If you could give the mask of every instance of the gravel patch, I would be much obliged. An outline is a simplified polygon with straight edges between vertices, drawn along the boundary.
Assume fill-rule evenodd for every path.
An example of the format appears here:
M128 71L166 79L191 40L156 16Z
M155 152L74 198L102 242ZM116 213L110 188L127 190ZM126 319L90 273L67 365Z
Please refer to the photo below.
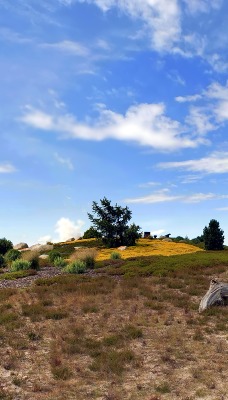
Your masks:
M62 273L61 271L54 267L45 267L38 271L36 275L32 275L27 277L19 278L15 280L9 280L5 279L0 281L0 288L22 288L30 286L34 283L33 282L39 278L49 278L59 275L63 274Z

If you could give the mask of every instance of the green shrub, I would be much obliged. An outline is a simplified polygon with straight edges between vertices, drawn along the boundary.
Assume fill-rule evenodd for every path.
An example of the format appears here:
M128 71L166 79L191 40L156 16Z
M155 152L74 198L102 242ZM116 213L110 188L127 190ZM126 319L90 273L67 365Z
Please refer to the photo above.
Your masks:
M86 268L93 269L95 264L95 260L93 256L89 256L89 255L85 257L82 261L86 264Z
M8 252L7 251L13 248L13 243L9 240L5 239L7 238L3 238L1 239L0 240L0 254L4 255Z
M11 269L10 267L11 272L14 272L22 270L27 270L31 269L31 263L29 261L25 260L18 259L14 261L13 261L11 265Z
M60 256L61 258L61 254L60 252L55 250L51 250L49 253L49 261L53 263L54 263L55 259L59 258Z
M86 270L86 263L84 261L80 260L75 260L75 261L66 266L64 269L65 272L75 274L80 274L85 272Z
M54 266L58 268L62 268L61 269L66 267L67 265L67 263L62 257L58 257L54 259Z
M21 258L21 252L18 250L14 249L10 249L10 251L9 249L5 255L5 260L10 263L13 261L17 260L17 259Z
M119 259L121 259L121 254L119 253L114 251L114 253L113 251L110 255L110 259L114 260Z
M3 268L4 267L5 261L4 257L0 254L0 268Z
M26 251L22 253L22 258L24 261L28 261L30 264L30 268L35 270L39 270L39 253L36 251Z

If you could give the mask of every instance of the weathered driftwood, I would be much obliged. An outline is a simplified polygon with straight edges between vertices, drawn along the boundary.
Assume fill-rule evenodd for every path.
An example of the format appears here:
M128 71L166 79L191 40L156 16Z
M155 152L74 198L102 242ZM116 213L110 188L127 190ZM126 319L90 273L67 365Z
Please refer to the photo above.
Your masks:
M209 289L205 295L202 299L200 303L199 309L199 313L214 305L222 305L220 306L228 305L228 283L220 282L216 279L212 279L210 283L210 285Z

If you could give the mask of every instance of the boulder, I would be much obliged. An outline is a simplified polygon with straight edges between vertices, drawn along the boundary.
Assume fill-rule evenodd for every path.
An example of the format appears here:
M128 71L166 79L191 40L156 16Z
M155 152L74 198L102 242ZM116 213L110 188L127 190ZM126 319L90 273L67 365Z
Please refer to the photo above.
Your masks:
M17 250L21 250L25 249L29 247L27 243L22 242L20 243L19 243L14 246L12 247Z
M41 259L47 259L50 257L46 254L43 254L38 257Z
M75 241L75 238L69 238L69 239L64 242L70 242Z
M46 252L52 250L53 250L54 246L53 245L43 244L34 244L36 245L32 245L30 248L29 246L29 250L40 252Z
M172 242L172 239L167 237L167 238L162 239L162 241L168 242Z
M221 282L217 279L212 279L210 283L210 285L209 289L205 295L202 299L199 306L199 312L201 312L212 306L217 305L223 306L228 305L228 283L222 282Z
M118 250L122 251L125 250L126 250L127 246L121 246L117 248L119 249Z

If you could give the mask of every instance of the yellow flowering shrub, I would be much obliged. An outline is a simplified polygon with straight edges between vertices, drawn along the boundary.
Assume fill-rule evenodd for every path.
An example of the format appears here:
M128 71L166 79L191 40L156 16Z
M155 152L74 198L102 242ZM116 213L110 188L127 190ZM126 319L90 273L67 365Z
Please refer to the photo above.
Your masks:
M196 252L201 251L205 251L193 245L183 243L169 242L163 241L161 240L139 239L136 246L127 247L125 250L121 250L115 249L115 251L119 251L122 259L126 259L132 257L148 256L157 255L169 256L174 255L178 255ZM98 253L96 260L99 261L109 259L113 249L101 249Z

